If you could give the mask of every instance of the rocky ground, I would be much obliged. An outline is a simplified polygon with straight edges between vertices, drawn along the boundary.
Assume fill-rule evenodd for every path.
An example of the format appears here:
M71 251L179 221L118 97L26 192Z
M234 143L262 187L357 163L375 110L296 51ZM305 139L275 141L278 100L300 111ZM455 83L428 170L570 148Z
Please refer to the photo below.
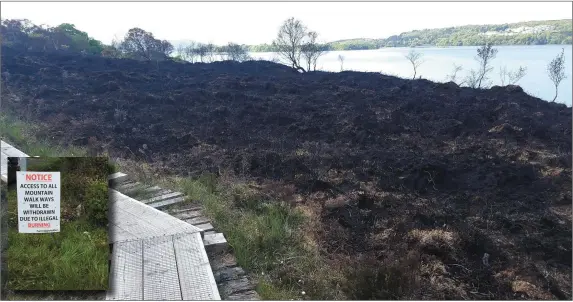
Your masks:
M357 255L381 267L392 259L409 266L414 275L405 279L409 287L397 298L440 299L571 299L572 242L571 221L572 110L566 106L548 102L529 96L516 85L479 90L421 80L405 80L373 73L349 72L335 73L317 72L301 74L287 67L269 62L186 64L171 62L140 62L70 54L29 52L2 47L2 109L44 125L44 135L52 139L151 162L166 173L189 175L227 171L264 182L273 181L295 186L298 198L291 199L294 204L313 205L319 215L321 227L314 231L323 241L325 251L332 255ZM360 299L389 297L364 281L369 296L349 297Z

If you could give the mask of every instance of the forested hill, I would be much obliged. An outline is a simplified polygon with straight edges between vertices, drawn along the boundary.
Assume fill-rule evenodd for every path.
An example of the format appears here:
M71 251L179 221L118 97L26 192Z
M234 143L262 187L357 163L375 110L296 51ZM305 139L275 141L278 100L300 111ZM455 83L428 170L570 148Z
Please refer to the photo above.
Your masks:
M572 28L573 24L571 19L564 20L534 21L507 24L491 25L472 25L435 29L416 30L395 35L382 39L366 39L360 38L335 41L327 43L325 48L329 50L350 50L373 49L384 47L442 46L474 46L481 45L487 42L497 45L533 45L556 44L572 44ZM271 44L262 44L248 47L252 51L273 51Z
M556 44L572 44L572 20L539 21L535 21L496 25L473 25L436 29L415 30L386 38L380 40L378 46L393 47L397 47L422 46L426 45L433 46L473 46L482 44L488 42L497 45L533 45Z

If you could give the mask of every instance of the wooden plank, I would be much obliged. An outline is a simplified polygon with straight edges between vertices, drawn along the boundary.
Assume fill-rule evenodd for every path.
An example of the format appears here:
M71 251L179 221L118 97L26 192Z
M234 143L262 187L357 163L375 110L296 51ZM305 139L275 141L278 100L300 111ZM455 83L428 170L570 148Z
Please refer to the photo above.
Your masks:
M143 248L143 255L144 285L143 294L145 300L153 300L157 301L164 300L182 300L182 296L178 273L175 251L172 236L161 237L145 240Z
M187 212L175 213L173 216L182 220L194 218L201 216L202 216L202 212L200 211L189 211Z
M205 223L207 224L194 225L198 228L205 232L214 230L214 227L209 223Z
M142 203L115 190L110 189L111 198L110 205L110 238L111 242L115 242L127 240L132 240L152 237L172 235L179 233L196 233L201 231L201 230L174 217Z
M169 211L174 214L179 213L191 211L198 211L202 210L202 207L198 206L190 206L192 207L187 207L179 209L173 209Z
M161 215L150 216L148 211L137 211L133 209L117 209L116 211L117 215L121 217L120 221L113 221L112 228L119 230L112 233L114 241L132 240L142 238L146 238L158 236L172 235L180 232L187 233L197 232L197 229L193 229L186 226L193 226L191 225L184 226L174 222L174 218L164 217ZM176 222L185 223L177 219Z
M147 199L140 201L143 203L148 204L161 201L164 200L173 198L183 196L183 194L179 192L174 192L170 193Z
M153 192L150 192L152 193L147 196L149 197L143 198L141 202L145 203L143 201L158 197L168 194L173 193L173 191L166 189L161 189L161 190Z
M182 296L183 300L221 300L218 290L209 262L206 252L202 244L201 238L199 234L185 234L183 235L174 235L173 238L174 247L176 252Z
M190 224L195 225L203 224L211 222L210 219L202 216L198 217L197 217L189 219L183 220L186 222Z
M120 242L115 244L113 248L110 276L110 289L107 293L107 300L143 300L143 241L132 241L130 242Z
M186 200L186 197L176 197L178 198L174 198L147 204L150 206L154 208L159 209L175 204L183 202Z
M221 233L213 233L215 234L209 233L210 234L205 233L203 239L204 248L210 253L218 253L224 250L228 247L228 244L223 234Z

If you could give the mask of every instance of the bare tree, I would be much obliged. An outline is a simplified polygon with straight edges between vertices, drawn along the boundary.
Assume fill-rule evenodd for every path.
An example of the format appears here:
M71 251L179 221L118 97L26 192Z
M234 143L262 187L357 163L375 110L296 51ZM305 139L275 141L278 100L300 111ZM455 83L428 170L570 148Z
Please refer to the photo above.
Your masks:
M417 72L417 68L423 63L422 58L423 55L422 54L417 52L413 49L411 49L407 55L405 57L409 60L413 67L414 71L413 79L417 78L416 77Z
M194 49L194 51L199 60L198 61L202 63L205 63L205 59L207 55L208 50L206 45L202 43L197 43L197 44Z
M186 47L182 44L178 44L176 48L177 56L178 57L182 60L186 61L186 54L185 49Z
M318 44L317 40L318 38L318 33L312 31L307 33L307 41L303 44L301 49L302 55L305 59L307 64L307 71L313 70L316 71L316 67L318 59L324 52L322 45Z
M280 57L288 63L292 67L298 70L306 71L302 68L300 62L301 54L301 50L304 39L306 36L306 28L302 23L302 22L291 17L285 21L280 28L276 38L273 42L273 46Z
M549 76L555 87L555 95L552 101L553 103L557 99L558 93L558 87L562 80L566 78L564 70L565 66L564 49L562 49L562 52L558 55L548 64L547 68Z
M459 66L455 64L453 64L453 68L452 73L451 75L447 75L446 79L449 81L456 83L458 72L459 72L463 69L462 66ZM462 82L457 84L461 86L464 82L463 80Z
M209 43L204 46L205 48L205 57L207 61L208 62L210 63L215 61L215 57L217 53L217 48L213 43Z
M506 82L509 85L514 85L522 78L526 75L527 68L520 66L518 70L514 71L508 71L506 66L502 66L504 67L500 67L500 74L501 86L505 86Z
M184 59L189 62L192 63L194 63L198 55L197 46L198 48L198 43L191 41L192 42L188 42L183 51L184 53Z
M343 67L344 62L345 58L343 55L339 55L338 58L339 61L341 65L339 66L341 66L340 69L341 73L344 70Z
M491 44L487 43L478 49L477 52L478 54L475 59L479 62L480 68L477 74L477 79L476 77L477 82L475 88L482 88L482 84L484 84L488 79L486 75L494 69L490 66L492 61L495 58L498 51L497 49L493 48Z

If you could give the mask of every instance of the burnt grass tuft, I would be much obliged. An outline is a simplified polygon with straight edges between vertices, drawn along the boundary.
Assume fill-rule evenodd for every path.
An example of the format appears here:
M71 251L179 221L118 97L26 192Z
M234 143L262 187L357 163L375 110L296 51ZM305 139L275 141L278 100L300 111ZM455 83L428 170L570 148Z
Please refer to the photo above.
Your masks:
M3 108L24 119L43 123L39 133L100 153L147 162L161 174L197 177L206 173L219 177L225 173L256 183L267 200L287 201L289 208L310 209L312 226L301 231L314 239L318 253L328 269L344 277L331 282L314 282L306 297L321 299L329 292L338 291L336 298L364 299L571 299L571 148L571 108L531 97L515 86L479 90L421 80L405 80L373 73L351 72L334 73L320 72L301 74L271 62L220 62L209 64L151 63L67 54L28 52L2 47L2 70L11 76L2 82ZM235 205L257 210L257 200L245 200L238 196ZM293 190L263 192L265 185L278 183ZM281 279L297 279L284 269Z

